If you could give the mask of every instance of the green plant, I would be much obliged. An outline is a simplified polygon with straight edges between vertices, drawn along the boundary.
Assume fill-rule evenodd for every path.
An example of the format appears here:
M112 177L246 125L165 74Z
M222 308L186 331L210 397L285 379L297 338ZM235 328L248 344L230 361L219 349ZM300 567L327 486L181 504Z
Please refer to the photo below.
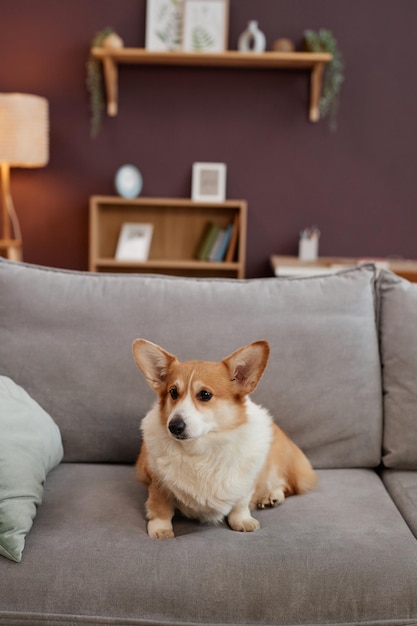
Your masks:
M319 104L320 108L320 113L322 117L330 115L330 127L334 130L337 128L336 117L339 101L339 97L342 83L344 80L344 64L342 55L335 38L330 30L321 29L317 31L308 30L304 32L305 43L308 50L314 52L328 52L332 54L333 58L326 66L323 83L322 93Z
M195 51L202 51L206 50L214 44L214 40L210 33L202 26L196 26L192 32L192 49Z
M103 80L101 62L90 54L86 64L87 73L86 84L90 97L90 111L91 115L90 122L90 134L92 138L96 138L101 128L101 117L105 104ZM100 47L107 36L115 31L110 27L107 27L96 34L91 43L91 47Z

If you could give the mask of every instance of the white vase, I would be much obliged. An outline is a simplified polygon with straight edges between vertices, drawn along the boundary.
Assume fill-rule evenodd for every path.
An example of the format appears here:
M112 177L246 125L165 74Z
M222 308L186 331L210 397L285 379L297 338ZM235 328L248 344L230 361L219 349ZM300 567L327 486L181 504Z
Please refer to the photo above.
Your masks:
M247 29L240 34L238 41L238 47L239 51L244 52L263 52L266 47L266 39L264 34L258 27L258 21L252 20L248 22Z

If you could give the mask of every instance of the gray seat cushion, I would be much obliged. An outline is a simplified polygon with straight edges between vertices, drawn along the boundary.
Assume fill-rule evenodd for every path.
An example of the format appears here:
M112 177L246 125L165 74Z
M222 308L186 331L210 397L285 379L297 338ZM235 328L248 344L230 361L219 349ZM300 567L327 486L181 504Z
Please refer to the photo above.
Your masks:
M36 523L28 537L22 565L0 558L0 579L2 583L0 622L26 625L41 622L53 626L67 626L77 624L216 624L388 624L409 624L417 622L417 544L374 470L320 470L318 490L305 495L290 498L277 509L254 512L262 527L255 533L241 534L224 527L203 526L187 520L175 520L176 539L164 541L151 540L146 534L144 515L145 489L136 483L132 466L63 463L49 474ZM13 621L8 622L12 610L16 611Z
M133 362L130 344L138 336L159 344L183 360L190 358L219 360L241 346L258 339L269 340L272 352L268 368L253 398L270 410L278 422L306 452L316 467L375 467L381 459L382 415L381 385L373 290L374 272L365 267L330 276L303 279L205 280L139 275L103 275L55 270L0 261L0 374L7 375L24 387L53 418L61 429L66 461L133 462L139 448L139 423L154 401L154 396Z

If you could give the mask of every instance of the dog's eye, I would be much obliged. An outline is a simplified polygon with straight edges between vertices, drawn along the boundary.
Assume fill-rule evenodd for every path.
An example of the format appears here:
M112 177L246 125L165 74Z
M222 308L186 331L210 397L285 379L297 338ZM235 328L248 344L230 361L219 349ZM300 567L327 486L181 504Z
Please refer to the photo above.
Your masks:
M178 391L176 387L174 387L169 390L169 394L170 393L172 399L174 400L178 399L179 396Z
M198 399L203 402L208 402L212 397L212 393L206 390L201 390L198 395Z

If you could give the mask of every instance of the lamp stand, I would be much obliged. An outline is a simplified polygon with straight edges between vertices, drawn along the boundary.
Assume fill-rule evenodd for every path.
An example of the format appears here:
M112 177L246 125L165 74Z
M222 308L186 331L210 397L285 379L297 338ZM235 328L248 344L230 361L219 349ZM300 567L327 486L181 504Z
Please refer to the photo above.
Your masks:
M0 164L1 171L2 225L2 239L0 239L0 254L4 254L8 259L16 261L22 260L22 241L19 221L15 210L10 192L10 169L9 164L4 162ZM11 237L11 225L13 228L14 238Z

